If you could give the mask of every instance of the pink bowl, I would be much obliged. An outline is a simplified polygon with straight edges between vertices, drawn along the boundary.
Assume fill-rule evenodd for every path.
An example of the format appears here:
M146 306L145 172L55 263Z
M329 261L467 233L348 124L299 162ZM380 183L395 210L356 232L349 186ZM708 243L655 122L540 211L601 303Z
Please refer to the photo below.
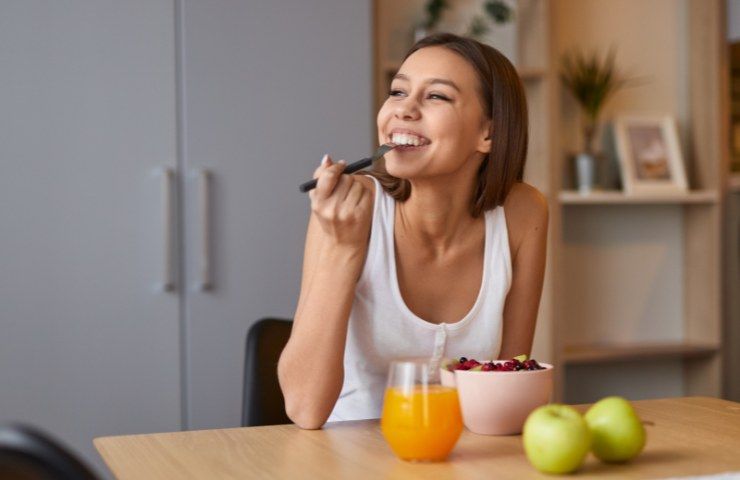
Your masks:
M457 370L453 373L445 369L440 370L441 383L445 386L457 387L464 425L471 431L478 434L495 435L506 435L521 434L526 417L536 408L549 403L553 390L553 365L540 363L545 369L541 370L506 372L489 372Z

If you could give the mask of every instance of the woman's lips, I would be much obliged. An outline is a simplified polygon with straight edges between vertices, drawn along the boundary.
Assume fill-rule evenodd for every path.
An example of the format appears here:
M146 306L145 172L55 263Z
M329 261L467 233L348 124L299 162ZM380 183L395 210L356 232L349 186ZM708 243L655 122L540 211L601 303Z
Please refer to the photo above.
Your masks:
M420 150L425 148L429 145L421 145L417 146L411 145L398 145L397 147L392 150L395 151L407 151Z

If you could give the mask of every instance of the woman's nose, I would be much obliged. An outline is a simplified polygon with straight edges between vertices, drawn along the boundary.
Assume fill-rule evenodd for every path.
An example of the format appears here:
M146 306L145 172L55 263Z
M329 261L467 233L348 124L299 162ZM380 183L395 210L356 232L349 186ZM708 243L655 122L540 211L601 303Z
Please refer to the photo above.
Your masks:
M411 97L407 97L402 101L397 103L395 109L395 116L400 119L409 120L417 119L419 116L419 111L418 106L415 100Z

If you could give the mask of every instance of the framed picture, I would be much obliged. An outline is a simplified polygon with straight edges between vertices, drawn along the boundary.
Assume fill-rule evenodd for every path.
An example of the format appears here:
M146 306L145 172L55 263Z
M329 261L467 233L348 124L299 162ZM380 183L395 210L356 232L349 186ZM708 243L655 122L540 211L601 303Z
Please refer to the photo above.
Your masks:
M616 116L614 123L615 137L625 193L630 194L646 193L651 194L686 192L688 188L682 155L679 143L675 119L670 116L635 116Z

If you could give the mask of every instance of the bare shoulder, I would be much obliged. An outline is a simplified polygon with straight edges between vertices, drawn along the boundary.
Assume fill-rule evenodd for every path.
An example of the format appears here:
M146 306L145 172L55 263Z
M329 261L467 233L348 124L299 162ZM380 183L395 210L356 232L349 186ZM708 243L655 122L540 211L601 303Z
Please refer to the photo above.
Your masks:
M547 200L541 192L527 183L517 182L512 187L504 202L504 207L511 249L514 254L520 245L528 236L546 231L548 222L548 209Z
M517 182L512 187L505 200L504 205L507 215L511 214L518 217L523 216L527 218L547 216L547 201L544 195L533 186L523 182Z

